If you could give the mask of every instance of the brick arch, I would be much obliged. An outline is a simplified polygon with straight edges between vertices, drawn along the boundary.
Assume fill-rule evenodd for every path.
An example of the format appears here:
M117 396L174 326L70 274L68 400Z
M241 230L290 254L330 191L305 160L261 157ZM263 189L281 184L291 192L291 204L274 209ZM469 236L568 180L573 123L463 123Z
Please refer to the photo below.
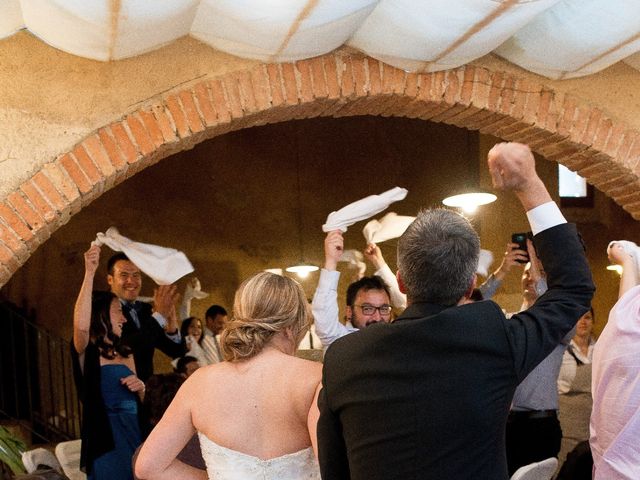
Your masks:
M259 64L247 71L233 72L188 86L137 110L87 136L71 150L47 164L0 203L0 287L28 259L32 252L73 215L107 190L161 159L205 140L234 130L295 119L328 116L376 115L409 117L445 123L509 140L529 143L538 154L576 170L600 190L613 199L636 219L640 219L640 183L637 170L640 157L640 136L638 131L605 115L602 111L544 86L503 72L469 65L443 72L414 74L405 72L373 59L356 54L334 53L313 59L283 64Z

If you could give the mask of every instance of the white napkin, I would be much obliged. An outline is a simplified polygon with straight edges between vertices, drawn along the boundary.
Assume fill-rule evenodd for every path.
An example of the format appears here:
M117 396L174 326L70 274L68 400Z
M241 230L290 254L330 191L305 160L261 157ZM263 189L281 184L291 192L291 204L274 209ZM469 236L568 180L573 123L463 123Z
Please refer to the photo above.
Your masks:
M405 188L395 187L378 195L371 195L350 204L340 209L329 214L325 223L322 228L324 232L329 232L335 230L340 230L345 233L348 227L359 221L366 219L386 209L392 203L404 199L408 192Z
M123 251L133 263L159 285L170 285L182 277L194 271L193 267L184 253L174 249L143 243L135 242L121 235L115 227L111 227L104 233L97 233L95 244L109 246L113 251Z
M400 237L416 217L408 216L400 216L393 212L389 212L379 220L374 219L368 222L363 229L363 234L367 244L374 243L380 243L387 240Z
M346 262L354 266L358 269L358 278L362 278L366 270L366 264L364 261L364 256L360 251L351 249L353 250L345 250L339 260L341 262Z
M635 243L631 241L623 240L618 240L616 241L611 241L607 248L607 253L613 244L617 244L621 245L626 253L630 255L633 259L636 266L635 285L640 284L640 247Z
M479 255L478 266L476 272L477 273L485 277L488 277L488 271L493 261L493 255L491 251L483 249L481 249Z
M194 277L191 281L187 283L183 297L186 300L199 299L203 299L209 296L209 293L205 292L201 290L201 285L199 279Z

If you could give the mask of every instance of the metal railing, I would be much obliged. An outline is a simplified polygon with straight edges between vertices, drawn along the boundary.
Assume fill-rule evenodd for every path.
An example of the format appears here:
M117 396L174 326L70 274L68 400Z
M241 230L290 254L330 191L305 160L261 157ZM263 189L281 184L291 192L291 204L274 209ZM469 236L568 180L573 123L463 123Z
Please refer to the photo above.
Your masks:
M79 438L80 434L80 406L74 384L69 342L37 325L12 304L0 303L0 356L0 418L18 422L31 433L30 443L49 443Z

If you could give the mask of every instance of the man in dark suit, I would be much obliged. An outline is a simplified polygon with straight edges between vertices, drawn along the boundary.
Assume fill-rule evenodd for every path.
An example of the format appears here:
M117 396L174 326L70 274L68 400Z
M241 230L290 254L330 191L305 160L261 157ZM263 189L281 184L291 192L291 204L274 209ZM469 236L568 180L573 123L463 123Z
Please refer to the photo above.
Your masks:
M177 323L177 315L175 309L177 294L174 286L159 286L154 293L154 305L137 301L142 285L141 273L138 267L130 261L124 253L117 253L110 258L107 264L108 275L107 280L111 290L120 300L123 305L123 312L127 320L123 327L122 340L132 348L133 352L137 375L142 381L146 381L153 373L153 359L155 348L159 349L172 358L182 357L186 352L186 346L180 335Z
M496 188L513 191L527 212L534 236L534 242L547 274L549 289L532 308L507 320L499 307L491 301L466 303L474 287L480 240L468 221L453 211L441 209L423 211L398 241L398 279L401 290L407 294L408 308L394 323L375 325L337 340L326 352L323 373L323 387L319 397L320 419L318 423L319 460L323 479L368 479L506 480L505 427L511 399L517 385L559 342L588 308L595 289L575 226L567 224L535 171L535 159L526 145L498 144L489 153L489 168Z

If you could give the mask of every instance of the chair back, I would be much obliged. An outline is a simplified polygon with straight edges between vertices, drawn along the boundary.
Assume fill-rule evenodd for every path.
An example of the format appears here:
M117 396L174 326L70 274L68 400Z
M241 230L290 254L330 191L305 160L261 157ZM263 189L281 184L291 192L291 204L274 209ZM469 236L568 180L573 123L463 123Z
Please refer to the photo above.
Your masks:
M558 464L557 458L553 457L521 467L511 476L510 480L551 480L557 468Z

